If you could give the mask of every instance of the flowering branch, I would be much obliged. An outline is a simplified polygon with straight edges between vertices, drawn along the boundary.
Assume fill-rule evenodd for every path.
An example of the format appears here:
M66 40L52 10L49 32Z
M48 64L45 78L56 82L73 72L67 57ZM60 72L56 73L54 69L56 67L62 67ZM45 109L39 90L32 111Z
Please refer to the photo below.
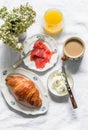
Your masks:
M27 5L20 5L20 7L19 8L15 8L11 11L9 12L7 11L7 7L4 7L0 9L0 18L4 20L4 24L0 27L0 38L3 42L4 44L8 45L15 50L20 51L23 49L23 45L20 43L19 42L18 36L20 35L27 30L27 28L31 26L35 21L34 19L36 15L36 13L32 8L32 7L28 5L28 3L25 4Z

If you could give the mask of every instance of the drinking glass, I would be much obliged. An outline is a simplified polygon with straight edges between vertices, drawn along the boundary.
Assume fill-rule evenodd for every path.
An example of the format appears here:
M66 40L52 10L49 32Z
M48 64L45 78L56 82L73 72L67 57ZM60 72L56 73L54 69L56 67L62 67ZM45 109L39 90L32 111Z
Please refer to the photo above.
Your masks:
M48 9L45 13L44 15L44 19L43 28L46 33L52 34L56 34L62 32L63 28L63 16L61 12L62 11L60 11L57 9Z

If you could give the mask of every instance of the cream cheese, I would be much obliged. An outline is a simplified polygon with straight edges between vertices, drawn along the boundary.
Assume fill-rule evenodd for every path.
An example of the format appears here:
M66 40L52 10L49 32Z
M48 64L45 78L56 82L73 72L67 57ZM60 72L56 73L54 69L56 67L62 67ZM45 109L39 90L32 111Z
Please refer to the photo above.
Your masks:
M66 82L65 84L65 79L61 70L58 70L57 72L53 74L52 79L52 89L54 89L58 94L62 94L67 93Z

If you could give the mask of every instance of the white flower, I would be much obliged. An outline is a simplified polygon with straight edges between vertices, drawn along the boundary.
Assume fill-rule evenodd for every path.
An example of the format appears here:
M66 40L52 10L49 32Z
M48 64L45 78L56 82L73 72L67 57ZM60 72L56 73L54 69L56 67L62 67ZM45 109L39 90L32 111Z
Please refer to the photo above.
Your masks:
M16 47L19 51L22 47L23 49L23 47L22 43L17 43Z

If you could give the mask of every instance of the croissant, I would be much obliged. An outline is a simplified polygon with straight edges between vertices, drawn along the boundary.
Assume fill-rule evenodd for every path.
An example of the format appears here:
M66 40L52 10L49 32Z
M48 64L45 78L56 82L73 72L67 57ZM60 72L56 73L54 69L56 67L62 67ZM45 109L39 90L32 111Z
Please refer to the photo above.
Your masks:
M7 76L6 79L6 83L10 90L10 91L14 96L16 100L21 102L22 103L28 105L26 106L30 105L29 106L31 105L35 107L40 107L42 105L42 101L40 97L39 91L36 87L33 81L26 78L22 76Z

